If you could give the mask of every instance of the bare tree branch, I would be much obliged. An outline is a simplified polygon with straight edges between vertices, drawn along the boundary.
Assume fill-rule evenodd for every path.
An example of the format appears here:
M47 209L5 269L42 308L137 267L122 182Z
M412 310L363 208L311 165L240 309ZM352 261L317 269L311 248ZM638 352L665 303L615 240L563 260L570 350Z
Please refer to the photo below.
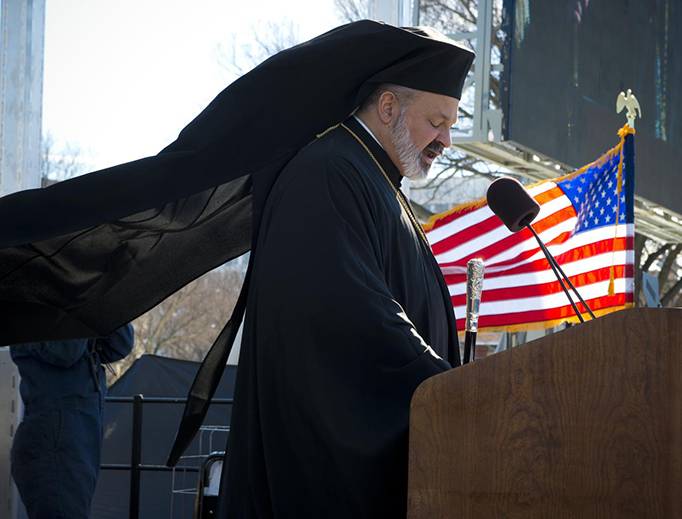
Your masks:
M335 9L341 20L348 23L364 19L369 18L369 2L366 0L334 0Z
M215 52L218 64L230 73L241 76L271 56L282 50L292 47L300 42L299 29L297 24L288 19L285 19L277 22L265 21L252 26L251 30L252 36L246 41L240 41L235 34L229 35L227 43L218 45Z
M673 285L661 298L660 302L661 306L665 307L674 300L676 300L678 295L682 290L682 278L679 278Z
M648 272L655 260L659 258L663 254L668 252L673 246L672 244L665 244L652 253L648 255L646 259L641 268L642 272Z
M41 174L42 178L54 182L62 181L85 173L87 168L83 158L84 154L80 147L70 142L58 144L53 134L48 131L43 135L41 145Z
M658 276L659 283L659 287L662 289L667 281L671 272L673 266L674 266L679 253L682 251L682 244L677 244L669 250L665 260L662 266Z

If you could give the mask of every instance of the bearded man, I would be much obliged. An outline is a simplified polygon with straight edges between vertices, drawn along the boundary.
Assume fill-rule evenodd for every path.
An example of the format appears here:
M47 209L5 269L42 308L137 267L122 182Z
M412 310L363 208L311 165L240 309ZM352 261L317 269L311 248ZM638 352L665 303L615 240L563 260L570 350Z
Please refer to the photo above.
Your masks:
M446 285L429 246L400 187L403 178L424 179L436 157L451 144L450 128L457 120L458 98L383 83L359 108L356 114L303 149L284 169L270 193L262 221L245 324L244 345L240 360L227 463L223 474L222 507L229 517L404 517L406 512L408 415L411 396L420 382L451 367L443 358L449 350L458 352L453 361L460 364L453 311Z
M396 517L405 516L408 414L411 395L421 381L449 368L460 364L455 322L448 290L422 230L400 188L402 177L422 178L438 154L450 144L449 133L474 53L430 28L400 28L367 20L343 26L271 57L227 88L158 155L90 174L43 189L17 193L0 199L0 313L6 320L0 328L0 344L106 336L202 274L251 249L246 279L232 316L219 335L197 374L168 463L174 465L196 434L223 371L242 318L246 311L226 464L221 482L221 515L229 517ZM261 140L265 121L275 130L272 143Z

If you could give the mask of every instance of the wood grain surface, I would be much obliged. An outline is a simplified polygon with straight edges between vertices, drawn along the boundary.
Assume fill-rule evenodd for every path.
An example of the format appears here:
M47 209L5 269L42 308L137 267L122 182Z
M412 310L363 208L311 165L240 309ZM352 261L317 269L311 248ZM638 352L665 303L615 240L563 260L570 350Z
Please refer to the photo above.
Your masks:
M408 518L682 518L682 309L634 309L617 312L464 366L425 381L414 394L411 410L408 493Z

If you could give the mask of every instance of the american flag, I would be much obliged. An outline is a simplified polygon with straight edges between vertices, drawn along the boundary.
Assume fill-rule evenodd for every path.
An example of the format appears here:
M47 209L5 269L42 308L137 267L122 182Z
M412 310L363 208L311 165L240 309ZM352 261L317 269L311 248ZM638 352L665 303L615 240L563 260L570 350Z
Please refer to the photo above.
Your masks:
M529 186L527 190L541 206L541 210L532 225L596 316L633 306L634 296L634 153L633 130L626 126L618 132L622 142L596 161L568 175ZM424 227L435 256L444 274L451 295L459 330L464 328L466 297L466 265L470 258L481 258L486 264L480 310L479 329L517 331L552 327L566 321L578 321L549 264L529 229L512 234L493 213L483 199L433 217ZM582 313L586 311L572 294Z

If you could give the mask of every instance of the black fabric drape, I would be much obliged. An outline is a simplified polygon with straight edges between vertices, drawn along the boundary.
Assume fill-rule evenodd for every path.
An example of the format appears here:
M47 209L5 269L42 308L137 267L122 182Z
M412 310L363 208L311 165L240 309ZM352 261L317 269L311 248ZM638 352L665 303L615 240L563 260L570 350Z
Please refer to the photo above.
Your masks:
M296 152L323 130L347 117L376 81L411 80L406 70L434 71L430 74L417 74L413 87L458 96L474 53L420 30L402 29L370 20L344 25L310 41L277 54L229 86L158 155L86 175L40 190L28 190L0 198L0 345L58 339L104 336L137 317L206 271L248 251L258 231L260 215L273 181Z

